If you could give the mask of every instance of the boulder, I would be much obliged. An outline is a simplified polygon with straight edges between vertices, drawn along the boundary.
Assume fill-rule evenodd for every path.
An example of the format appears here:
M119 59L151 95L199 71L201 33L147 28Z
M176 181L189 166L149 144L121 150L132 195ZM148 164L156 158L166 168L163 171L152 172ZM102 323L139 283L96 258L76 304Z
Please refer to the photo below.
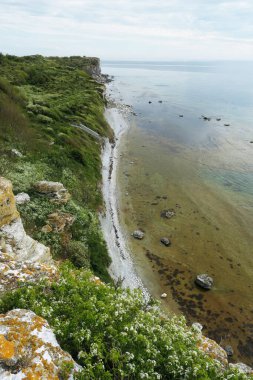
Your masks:
M68 192L64 187L62 183L49 181L39 181L34 184L34 187L35 191L39 193L47 196L51 198L55 201L61 203L67 203L70 198L70 194Z
M21 192L23 193L19 193L15 196L16 204L20 205L23 204L30 202L30 197L27 193Z
M19 151L16 149L11 149L11 154L14 156L21 158L23 157L23 154Z
M0 378L4 380L37 379L46 379L59 380L63 378L62 369L63 364L69 364L71 369L69 374L63 379L73 379L73 375L80 370L80 366L75 363L70 354L62 350L58 343L54 334L46 320L38 316L30 310L16 309L4 314L0 314Z
M204 289L209 290L212 288L213 284L213 278L211 277L207 274L200 274L196 276L195 282L196 284Z
M8 180L2 177L0 177L0 227L11 222L19 217L19 214L16 208L15 198L13 193L12 186L11 182Z
M34 263L30 261L17 261L7 254L2 252L1 247L0 248L0 293L1 293L15 289L24 285L24 283L36 283L42 279L46 279L50 281L56 281L58 278L58 271L55 266L52 265L50 266L43 264Z
M240 372L247 375L253 375L253 369L249 366L243 363L231 363L228 365L232 368L233 368L237 369Z
M167 247L171 245L171 243L170 239L166 238L167 237L162 237L160 240L161 243Z
M13 221L9 224L4 225L0 229L0 234L4 242L5 246L4 252L8 254L16 260L21 261L29 260L33 262L51 262L52 260L49 248L28 236L25 231L23 225L22 220L19 218Z
M204 336L200 335L199 338L197 345L199 349L213 359L214 359L220 362L223 366L223 367L227 367L228 364L227 355L226 351L216 342Z
M224 348L227 353L227 355L231 357L232 355L233 357L234 352L232 346L228 345L227 344Z
M192 325L193 330L195 330L197 332L201 333L203 328L202 324L199 323L199 322L196 322L192 323Z
M169 209L161 211L161 217L169 219L173 217L175 215L175 211L172 209Z
M139 230L135 230L132 234L132 236L136 239L141 240L144 238L144 234L145 235L143 231Z
M160 297L163 299L167 298L167 293L162 293Z

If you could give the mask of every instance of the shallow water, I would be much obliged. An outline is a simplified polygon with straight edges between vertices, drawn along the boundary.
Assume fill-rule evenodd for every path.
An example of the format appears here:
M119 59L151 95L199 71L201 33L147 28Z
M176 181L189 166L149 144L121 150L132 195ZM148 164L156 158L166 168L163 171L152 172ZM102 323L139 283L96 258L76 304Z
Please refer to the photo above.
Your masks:
M199 321L204 325L204 332L223 345L231 344L235 351L234 358L253 365L253 253L252 249L253 237L252 227L253 223L253 146L250 142L253 138L253 74L252 65L246 64L242 67L235 63L229 65L204 63L172 63L168 65L151 64L104 63L103 71L116 77L109 89L117 100L133 105L135 114L123 145L118 174L122 208L121 221L128 234L136 266L150 292L157 297L165 291L169 296L162 302L169 312L184 313L190 322ZM214 288L206 293L194 285L194 278L199 273L209 273L214 279ZM141 241L131 240L130 233L137 228L145 230L145 238ZM165 209L173 209L176 215L169 220L160 217L160 212ZM168 248L160 245L161 236L169 237L173 244ZM210 121L204 121L201 115L211 117Z

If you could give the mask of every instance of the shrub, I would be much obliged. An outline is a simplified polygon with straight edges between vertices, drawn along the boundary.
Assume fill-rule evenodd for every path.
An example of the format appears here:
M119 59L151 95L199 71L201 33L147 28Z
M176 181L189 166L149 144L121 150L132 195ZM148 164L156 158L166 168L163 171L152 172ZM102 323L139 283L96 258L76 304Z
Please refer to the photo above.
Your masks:
M84 243L80 241L71 240L66 247L65 252L66 250L66 256L75 266L75 267L79 268L83 267L84 268L89 268L90 266L90 257L87 245Z
M82 270L75 270L68 265L63 265L60 279L54 284L41 283L24 287L3 297L0 302L0 312L4 313L13 308L21 308L30 309L48 320L56 335L62 348L70 352L75 360L83 367L83 371L77 378L82 379L119 380L159 379L170 380L222 380L227 379L240 380L248 378L231 371L223 373L220 364L199 351L196 345L197 338L193 330L188 329L183 318L174 317L170 319L162 317L157 306L151 306L143 300L140 292L136 291L132 292L101 284L89 272Z

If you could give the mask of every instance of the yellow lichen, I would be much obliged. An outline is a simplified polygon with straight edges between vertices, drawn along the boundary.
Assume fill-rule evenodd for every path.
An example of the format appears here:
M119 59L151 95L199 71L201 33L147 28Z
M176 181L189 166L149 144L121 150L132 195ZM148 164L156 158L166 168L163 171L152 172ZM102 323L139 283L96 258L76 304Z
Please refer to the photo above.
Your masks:
M7 340L5 338L3 335L0 335L0 359L2 360L6 360L11 359L14 355L15 351L15 347L14 343Z

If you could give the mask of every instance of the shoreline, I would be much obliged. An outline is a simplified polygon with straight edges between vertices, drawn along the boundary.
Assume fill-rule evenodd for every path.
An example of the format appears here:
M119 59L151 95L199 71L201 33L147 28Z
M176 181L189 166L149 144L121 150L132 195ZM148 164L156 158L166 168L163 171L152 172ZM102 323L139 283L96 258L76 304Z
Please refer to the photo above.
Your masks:
M104 116L113 130L115 137L115 141L111 144L108 138L105 141L101 156L102 162L102 191L105 207L105 212L99 215L102 230L112 262L109 268L109 272L115 283L120 283L124 288L137 289L141 289L144 299L148 301L150 297L150 294L135 270L134 263L121 225L119 219L119 200L117 184L117 178L118 160L121 140L124 135L130 126L125 116L120 109L116 107L106 108Z

